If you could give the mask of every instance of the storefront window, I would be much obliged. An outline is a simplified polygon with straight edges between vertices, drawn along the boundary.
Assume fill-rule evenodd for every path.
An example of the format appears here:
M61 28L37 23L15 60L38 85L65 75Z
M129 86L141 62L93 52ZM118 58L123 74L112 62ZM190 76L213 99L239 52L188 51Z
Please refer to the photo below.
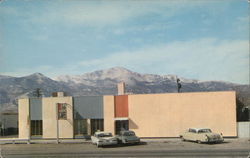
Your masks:
M59 121L60 119L65 120L67 119L67 104L65 103L59 103L57 104L58 108L58 117Z

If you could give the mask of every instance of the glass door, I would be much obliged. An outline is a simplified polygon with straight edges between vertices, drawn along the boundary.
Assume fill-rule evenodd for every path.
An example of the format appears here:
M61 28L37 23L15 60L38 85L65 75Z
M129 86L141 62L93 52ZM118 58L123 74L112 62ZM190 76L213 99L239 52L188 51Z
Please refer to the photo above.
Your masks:
M121 132L119 131L125 130L129 130L129 121L127 120L116 120L115 123L115 133L118 134Z
M30 125L31 129L30 127L31 132L30 130L31 137L34 137L32 138L37 137L41 137L43 132L41 131L43 131L42 126L42 120L31 120L31 125L30 123L31 127Z

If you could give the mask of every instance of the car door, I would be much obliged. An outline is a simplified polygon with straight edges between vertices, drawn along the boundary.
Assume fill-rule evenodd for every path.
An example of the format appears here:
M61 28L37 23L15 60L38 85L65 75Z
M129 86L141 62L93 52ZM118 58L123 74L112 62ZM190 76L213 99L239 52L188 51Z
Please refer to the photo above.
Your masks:
M192 141L196 141L197 139L197 133L195 129L191 129L189 133L190 133L190 140Z
M192 140L192 132L191 131L193 130L190 129L184 133L183 138L186 140Z

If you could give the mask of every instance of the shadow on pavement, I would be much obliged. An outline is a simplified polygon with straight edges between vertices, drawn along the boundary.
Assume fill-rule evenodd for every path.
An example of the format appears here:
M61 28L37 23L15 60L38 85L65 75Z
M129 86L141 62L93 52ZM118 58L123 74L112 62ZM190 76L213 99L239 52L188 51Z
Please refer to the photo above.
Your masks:
M137 144L121 144L106 146L101 147L103 148L117 148L131 146L136 146L147 145L147 142L141 142Z

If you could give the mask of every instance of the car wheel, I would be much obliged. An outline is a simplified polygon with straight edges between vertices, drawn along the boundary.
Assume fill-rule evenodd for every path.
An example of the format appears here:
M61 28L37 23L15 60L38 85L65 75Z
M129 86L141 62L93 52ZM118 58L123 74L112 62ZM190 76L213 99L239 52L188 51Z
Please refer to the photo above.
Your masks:
M118 144L122 144L122 141L118 139L117 142Z
M197 143L199 144L203 143L199 140L197 140Z
M182 137L184 136L180 136L180 137L182 141L187 141Z

